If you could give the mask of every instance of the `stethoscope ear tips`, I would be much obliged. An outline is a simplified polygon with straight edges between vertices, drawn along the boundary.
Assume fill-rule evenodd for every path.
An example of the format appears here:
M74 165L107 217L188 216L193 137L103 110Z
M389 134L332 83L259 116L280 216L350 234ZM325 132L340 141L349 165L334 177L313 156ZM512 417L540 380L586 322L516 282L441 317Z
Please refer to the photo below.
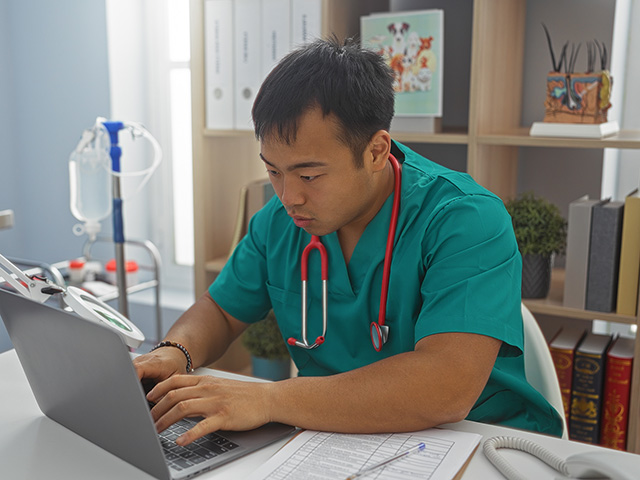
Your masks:
M297 340L295 338L291 337L289 339L288 337L287 343L291 346L295 346L297 342Z
M389 327L386 325L381 325L376 322L372 322L370 326L371 339L373 346L376 351L381 351L382 347L388 339L389 331Z

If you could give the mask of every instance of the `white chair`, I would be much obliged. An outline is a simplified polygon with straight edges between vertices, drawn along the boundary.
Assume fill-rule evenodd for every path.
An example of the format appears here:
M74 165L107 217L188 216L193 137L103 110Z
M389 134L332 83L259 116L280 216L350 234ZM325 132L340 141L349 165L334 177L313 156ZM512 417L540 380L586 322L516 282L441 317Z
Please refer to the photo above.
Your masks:
M555 368L547 342L537 322L527 307L523 303L521 306L524 331L524 353L525 373L527 380L559 413L563 421L563 429L562 438L568 439L568 431L565 418L563 402L560 387Z

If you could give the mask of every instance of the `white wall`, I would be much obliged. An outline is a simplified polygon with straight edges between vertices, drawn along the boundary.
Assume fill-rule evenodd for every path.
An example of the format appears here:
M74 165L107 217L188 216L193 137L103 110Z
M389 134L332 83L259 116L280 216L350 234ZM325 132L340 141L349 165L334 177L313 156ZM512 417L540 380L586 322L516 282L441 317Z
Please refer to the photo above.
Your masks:
M14 96L9 93L13 91L13 80L12 69L10 68L12 55L11 42L11 24L9 16L10 4L2 0L0 4L0 143L1 147L0 154L0 211L11 207L15 208L18 189L16 183L18 176L18 170L15 152L17 146L14 141L14 122L16 109ZM4 252L4 246L11 244L20 244L21 231L15 228L10 230L0 230L0 252Z
M636 28L640 25L640 1L634 0L631 8L629 25L633 27L629 29L629 44L625 64L627 68L625 82L627 87L624 93L621 126L624 129L640 130L640 113L638 109L640 102L640 91L637 87L640 76L640 29ZM619 154L619 160L616 190L620 198L639 186L640 182L640 150L621 150Z
M0 0L0 209L14 209L16 222L12 229L0 231L0 251L4 256L25 258L51 263L80 255L84 239L72 235L71 228L76 222L69 209L68 157L78 140L83 129L92 125L98 115L109 116L109 93L105 12L105 0ZM7 348L8 340L0 321L0 352Z
M111 108L111 119L121 121L133 121L141 124L150 130L153 119L149 115L150 91L153 87L147 73L149 69L147 64L149 52L145 49L146 25L145 16L153 13L148 10L154 8L152 3L142 1L120 0L105 0L107 14L106 19L108 27L115 33L108 36L108 60ZM126 239L147 239L152 238L149 219L151 214L151 207L148 196L136 192L141 180L140 176L131 178L121 178L124 232ZM123 131L119 136L119 141L122 148L122 171L139 171L150 167L153 157L153 153L148 142L142 138L132 142L131 136ZM149 263L148 256L134 250L127 249L126 258L135 259L140 263ZM147 188L156 183L159 175L155 174ZM102 230L112 232L111 225L105 225Z
M0 1L0 144L3 148L0 152L0 210L4 210L11 205L10 201L16 197L17 189L15 183L17 172L14 150L13 133L14 102L12 96L3 93L10 92L13 84L11 70L5 67L9 65L11 60L10 37L9 2ZM0 230L0 254L4 245L19 243L19 229L10 230ZM4 324L0 321L0 352L7 350L10 346Z
M0 81L6 84L0 90L0 102L9 104L8 113L0 114L0 131L4 135L0 171L3 185L11 184L7 193L0 192L0 205L15 211L15 225L12 231L0 231L0 251L6 256L23 257L50 263L78 256L84 240L73 236L71 229L75 221L69 210L68 157L78 140L83 129L92 125L98 115L109 116L109 94L104 0L2 0L0 11L0 30L3 45L0 49Z

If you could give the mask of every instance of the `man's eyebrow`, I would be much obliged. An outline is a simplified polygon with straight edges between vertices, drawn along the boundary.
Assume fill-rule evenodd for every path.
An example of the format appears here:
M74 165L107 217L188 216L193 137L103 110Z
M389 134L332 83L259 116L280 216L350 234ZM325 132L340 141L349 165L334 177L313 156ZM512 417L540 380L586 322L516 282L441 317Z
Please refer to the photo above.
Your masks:
M287 168L288 171L293 171L298 169L307 168L322 167L326 167L327 165L326 163L318 161L308 161L306 162L302 162L292 165ZM259 155L263 162L264 162L270 166L277 168L275 165L270 162L259 152Z

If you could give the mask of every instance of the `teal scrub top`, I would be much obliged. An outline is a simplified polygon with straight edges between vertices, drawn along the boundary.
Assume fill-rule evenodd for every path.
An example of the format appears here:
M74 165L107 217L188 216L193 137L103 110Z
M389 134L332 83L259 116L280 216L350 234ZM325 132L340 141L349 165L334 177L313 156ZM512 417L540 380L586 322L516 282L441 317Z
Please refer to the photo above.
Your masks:
M467 419L536 431L561 436L562 422L558 412L525 380L520 290L521 282L521 261L510 218L501 200L474 182L469 175L445 169L395 141L392 150L402 165L400 212L394 245L389 286L386 323L390 328L388 341L378 353L372 346L369 327L378 317L385 249L393 199L391 195L363 233L347 266L335 232L320 238L328 253L328 324L325 343L312 350L289 346L290 353L302 376L330 375L351 370L393 355L414 350L415 343L429 335L446 332L467 332L495 337L503 343L489 380ZM301 339L301 255L311 236L294 225L278 198L274 197L250 221L248 233L239 244L226 265L209 289L210 296L228 313L241 321L250 323L263 319L272 308L284 338ZM314 249L309 257L307 337L311 344L322 332L322 295L319 254Z

